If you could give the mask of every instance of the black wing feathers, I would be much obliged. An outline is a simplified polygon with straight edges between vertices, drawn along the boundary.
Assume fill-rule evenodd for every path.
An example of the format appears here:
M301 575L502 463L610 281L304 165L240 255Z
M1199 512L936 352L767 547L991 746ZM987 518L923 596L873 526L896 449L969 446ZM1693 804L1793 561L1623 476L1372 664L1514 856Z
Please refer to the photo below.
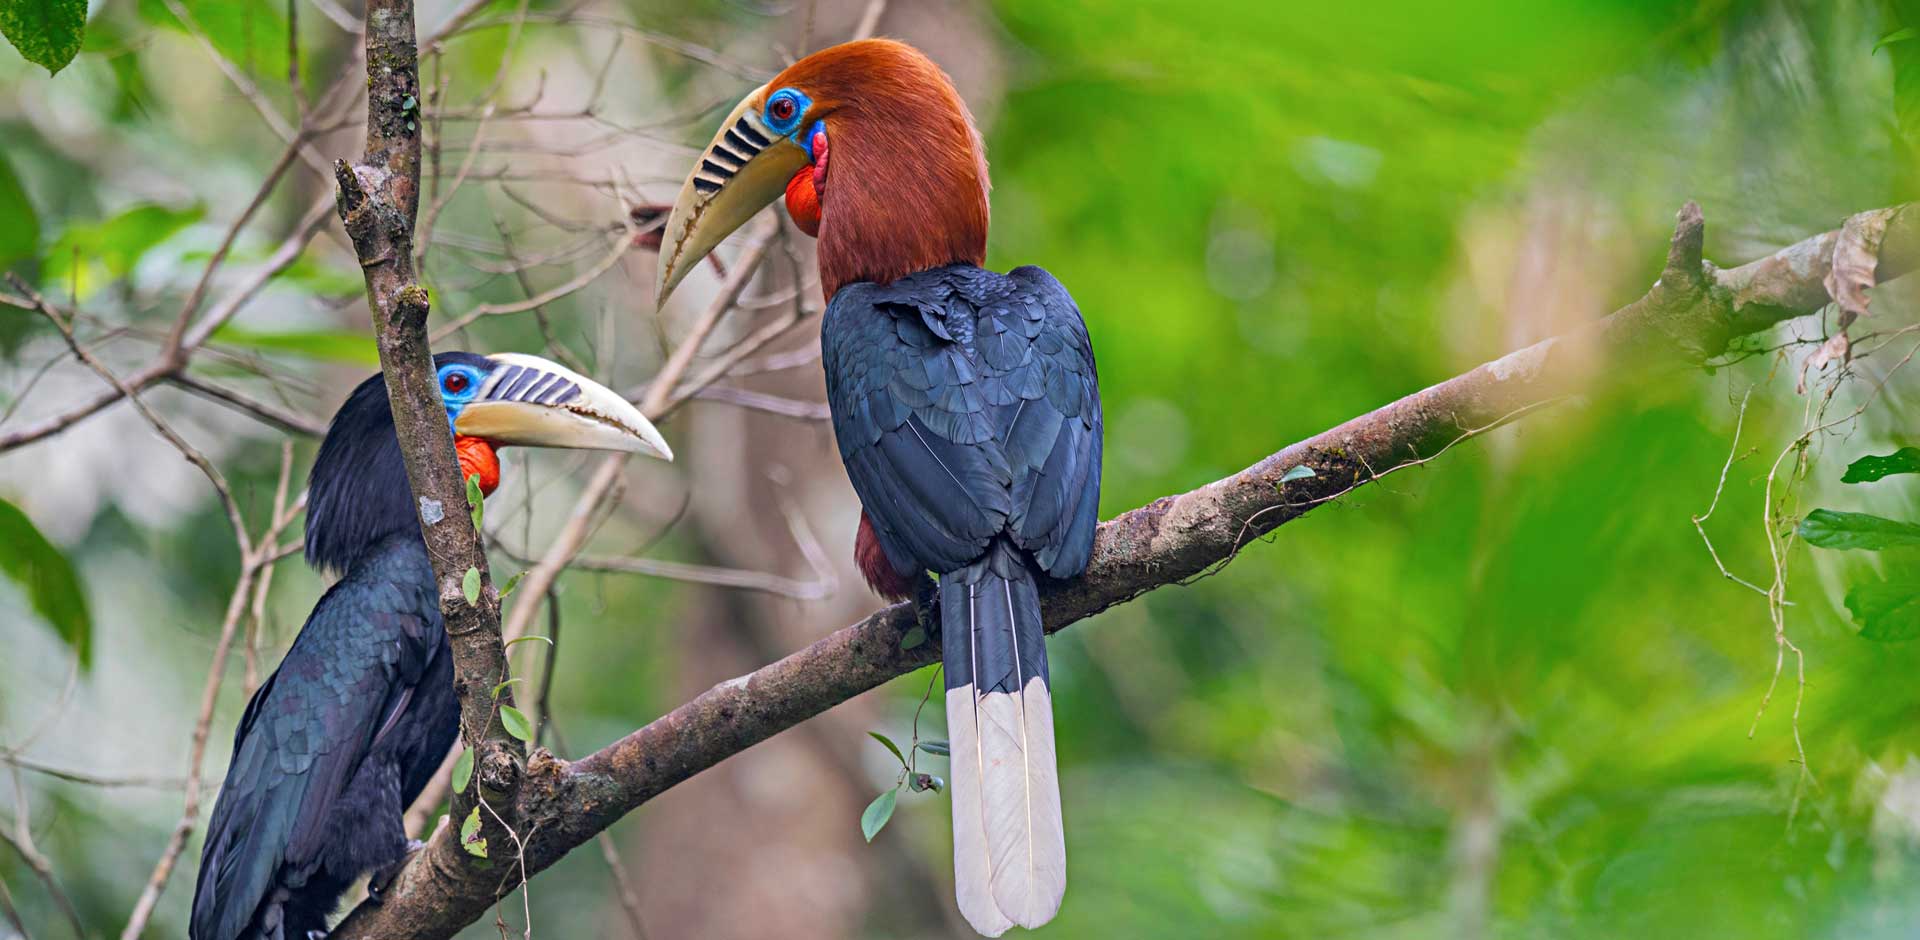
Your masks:
M1038 267L1023 267L1003 276L964 264L914 274L884 287L866 283L843 287L831 300L822 333L829 400L841 455L887 555L899 571L953 572L982 557L994 537L1005 532L1052 577L1072 577L1085 567L1096 521L1101 451L1101 415L1091 346L1076 306L1058 281Z
M370 751L376 735L409 698L440 644L441 624L423 545L397 537L385 551L373 553L323 596L277 670L256 693L239 726L226 778L210 822L193 905L191 935L197 940L233 940L244 935L258 907L280 881L293 888L310 873L324 848L333 807Z

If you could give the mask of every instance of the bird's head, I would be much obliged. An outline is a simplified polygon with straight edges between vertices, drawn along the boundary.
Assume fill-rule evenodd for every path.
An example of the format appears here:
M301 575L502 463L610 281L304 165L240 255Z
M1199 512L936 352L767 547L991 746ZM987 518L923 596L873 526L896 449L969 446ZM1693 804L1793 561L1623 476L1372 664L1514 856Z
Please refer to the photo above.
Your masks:
M498 448L509 445L630 452L672 461L672 450L641 412L617 393L558 364L530 355L507 353L488 356L449 351L434 356L438 388L447 413L463 475L477 475L483 490L490 493L499 481ZM306 548L308 563L323 570L346 571L362 552L392 535L416 527L415 514L383 377L377 374L363 381L347 398L331 422L310 474Z
M820 274L827 296L851 281L887 282L912 272L955 262L983 263L988 223L988 173L982 143L969 112L945 72L918 50L898 41L872 39L830 47L798 61L742 100L729 114L684 184L664 230L656 298L660 304L703 257L756 213L782 195L798 226L819 239Z

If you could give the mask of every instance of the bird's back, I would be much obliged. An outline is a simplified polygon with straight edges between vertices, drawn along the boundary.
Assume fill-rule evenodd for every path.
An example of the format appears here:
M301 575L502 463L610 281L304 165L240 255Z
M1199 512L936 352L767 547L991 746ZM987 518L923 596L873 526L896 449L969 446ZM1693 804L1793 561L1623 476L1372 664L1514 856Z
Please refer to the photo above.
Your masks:
M907 276L887 285L856 283L835 292L823 324L823 355L833 422L841 454L887 556L903 574L953 571L982 557L994 537L1006 534L1052 577L1071 577L1084 569L1091 551L1100 480L1102 421L1094 361L1086 328L1071 297L1052 275L1031 265L1001 274L959 263Z

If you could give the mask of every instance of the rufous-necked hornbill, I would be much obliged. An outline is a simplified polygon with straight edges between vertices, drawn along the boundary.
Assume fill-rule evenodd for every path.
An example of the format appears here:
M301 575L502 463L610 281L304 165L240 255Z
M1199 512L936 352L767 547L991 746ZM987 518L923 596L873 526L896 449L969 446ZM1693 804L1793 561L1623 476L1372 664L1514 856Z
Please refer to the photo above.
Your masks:
M377 374L355 388L333 419L309 477L305 555L314 568L342 575L317 604L277 669L253 695L236 730L232 757L208 829L191 911L191 940L302 940L322 936L342 895L361 875L389 876L410 849L401 818L444 760L459 730L451 654L383 379ZM480 355L452 352L435 355L438 386L453 430L460 467L490 493L500 480L496 448L516 445L637 452L671 460L670 448L640 412L616 393L555 363L522 354Z
M820 280L829 301L822 325L823 363L838 448L863 507L855 557L868 582L883 596L904 600L929 571L936 575L950 741L957 900L968 921L984 935L1043 924L1055 914L1065 889L1065 857L1038 580L1078 576L1091 556L1101 475L1102 424L1093 351L1076 305L1055 277L1032 265L1001 274L985 270L989 184L983 146L966 107L943 71L918 50L897 41L864 40L829 48L798 61L737 105L685 184L664 231L661 299L723 238L782 193L798 226L817 237Z

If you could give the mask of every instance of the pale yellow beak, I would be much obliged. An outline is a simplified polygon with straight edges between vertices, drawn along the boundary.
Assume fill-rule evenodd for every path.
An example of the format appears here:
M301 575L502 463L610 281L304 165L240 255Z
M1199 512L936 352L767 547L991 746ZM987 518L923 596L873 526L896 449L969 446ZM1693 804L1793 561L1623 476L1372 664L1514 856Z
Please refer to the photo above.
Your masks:
M673 453L655 427L633 405L612 390L551 361L525 354L504 353L486 357L496 364L471 400L460 409L454 421L455 433L505 445L602 450L644 454L671 462Z
M712 249L762 209L783 195L787 182L810 160L804 147L770 130L761 118L758 105L766 89L764 85L750 93L724 120L719 133L703 152L703 158L685 182L664 228L656 293L656 306L663 306L671 292Z

